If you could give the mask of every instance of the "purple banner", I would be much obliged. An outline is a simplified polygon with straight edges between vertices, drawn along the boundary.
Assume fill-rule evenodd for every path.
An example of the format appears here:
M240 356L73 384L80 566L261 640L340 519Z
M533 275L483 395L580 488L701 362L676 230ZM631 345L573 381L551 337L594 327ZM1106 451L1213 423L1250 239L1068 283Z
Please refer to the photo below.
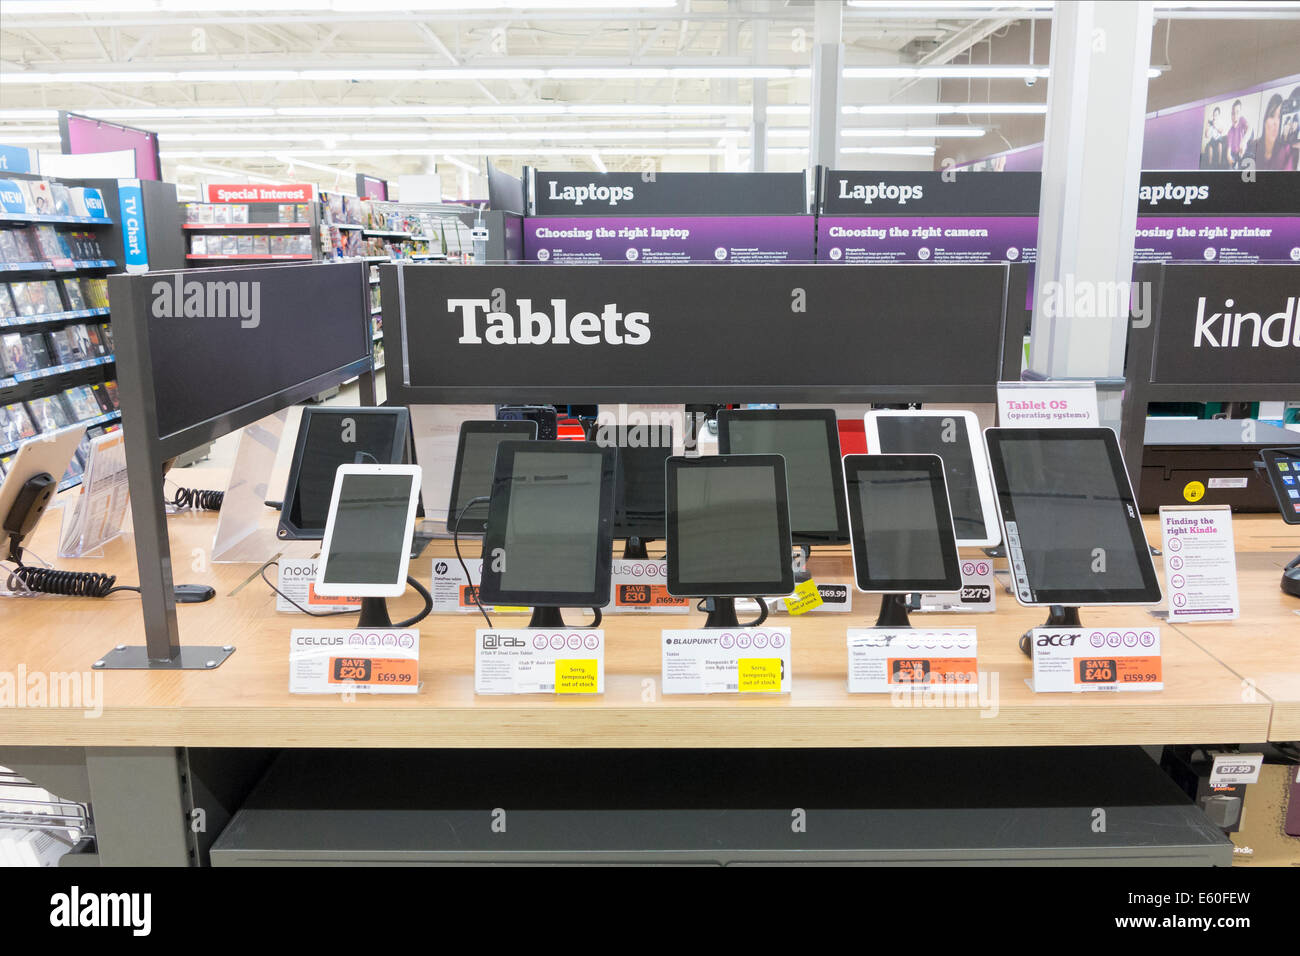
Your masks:
M814 220L812 216L761 216L665 217L643 216L586 218L552 217L526 219L524 225L524 259L530 261L569 264L598 263L650 263L729 262L746 263L811 262L814 258Z
M916 261L957 262L1036 261L1037 217L927 217L821 217L818 221L818 261L850 264Z
M1182 217L1140 217L1136 224L1134 262L1171 261L1226 262L1248 264L1266 262L1300 262L1300 217L1234 217L1198 218Z

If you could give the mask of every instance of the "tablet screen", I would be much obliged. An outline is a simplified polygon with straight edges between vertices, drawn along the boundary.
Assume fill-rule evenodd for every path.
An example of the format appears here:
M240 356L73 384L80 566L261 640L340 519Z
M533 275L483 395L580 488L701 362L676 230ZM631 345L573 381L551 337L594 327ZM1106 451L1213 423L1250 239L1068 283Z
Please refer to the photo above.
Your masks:
M413 483L417 480L410 475L344 474L322 580L326 584L386 585L399 581L403 560L410 548L406 533Z
M940 458L932 455L849 455L845 460L845 473L849 499L855 574L859 589L870 592L955 591L961 583L956 544Z
M1288 449L1282 450L1268 449L1263 452L1269 479L1279 504L1280 511L1285 522L1291 524L1300 524L1300 449Z
M1114 432L1103 428L1023 429L989 429L989 449L1018 599L1027 604L1097 604L1154 603L1160 600L1159 585Z
M733 596L783 594L793 589L789 528L782 462L779 457L731 455L697 459L671 458L668 463L669 522L667 558L670 593L694 596Z
M537 432L536 423L531 421L485 421L462 423L447 522L449 532L455 532L460 518L459 532L464 533L483 533L488 512L487 503L481 503L462 515L465 508L477 497L490 497L498 445L504 440L522 440L535 439Z
M958 414L926 413L893 415L887 414L871 415L878 438L878 450L883 453L939 455L943 462L955 531L959 544L988 546L997 543L999 534L986 463L980 447L977 462L973 444L980 436L972 434L966 416ZM989 507L986 512L979 487L982 478Z
M778 410L725 410L719 414L719 449L722 454L781 454L784 458L789 501L791 537L797 543L830 543L847 540L838 434L834 413L829 410L782 409Z
M614 536L664 539L666 523L665 460L673 454L673 432L671 426L642 426L601 427L596 431L597 444L617 446Z

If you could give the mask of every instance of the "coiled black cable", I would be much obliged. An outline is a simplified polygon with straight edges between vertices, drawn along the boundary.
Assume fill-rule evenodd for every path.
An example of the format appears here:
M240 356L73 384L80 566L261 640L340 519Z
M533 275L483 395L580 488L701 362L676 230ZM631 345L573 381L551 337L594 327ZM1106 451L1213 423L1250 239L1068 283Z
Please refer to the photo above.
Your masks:
M77 572L20 565L9 574L8 588L12 591L17 590L15 583L20 583L27 591L65 596L103 598L119 591L140 591L136 586L115 586L116 576L92 572Z
M220 511L224 498L224 492L200 489L193 489L177 486L175 494L167 503L178 509L188 509L214 511Z

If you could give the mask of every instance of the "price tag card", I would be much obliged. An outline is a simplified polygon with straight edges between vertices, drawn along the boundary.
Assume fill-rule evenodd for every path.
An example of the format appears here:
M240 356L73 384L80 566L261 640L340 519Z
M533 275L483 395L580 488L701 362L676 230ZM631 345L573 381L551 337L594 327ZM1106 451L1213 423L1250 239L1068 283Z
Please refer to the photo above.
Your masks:
M316 559L289 560L283 559L278 563L278 590L284 593L276 595L276 610L280 612L303 613L294 603L313 612L331 613L355 612L361 608L361 600L355 597L324 597L316 594L314 586L318 563Z
M987 558L965 560L961 562L962 587L960 592L940 593L925 593L920 596L919 612L992 612L996 610L993 561Z
M611 591L611 601L603 610L610 613L651 612L685 614L691 609L691 599L668 594L666 584L667 578L666 559L631 560L615 559L612 564Z
M760 628L669 630L662 631L662 687L665 694L744 693L751 692L788 693L792 686L790 655L790 629L785 627L758 627Z
M1099 425L1099 417L1095 382L1055 382L999 382L997 386L998 410L998 423L1001 427L1022 428L1066 427L1095 427Z
M1033 663L1032 689L1036 692L1129 691L1158 691L1163 689L1160 628L1153 626L1082 628L1042 627L1033 629L1031 636Z
M1168 611L1167 620L1171 622L1219 621L1237 619L1240 612L1231 510L1229 505L1212 506L1162 506L1160 510Z
M475 632L475 692L479 694L563 694L592 695L604 692L604 632L600 629L557 629L537 630L523 629L480 629Z
M1218 754L1214 756L1209 782L1210 788L1236 785L1246 785L1258 782L1264 758L1263 753L1232 753L1228 754Z
M852 610L852 587L846 583L834 583L814 582L810 580L799 585L793 593L781 599L768 602L770 607L779 613L804 614L844 613ZM815 588L817 600L812 598L808 588Z
M341 629L312 629L292 629L290 649L289 693L313 694L355 692L374 693L416 693L418 689L419 629L375 628Z
M482 560L466 558L465 563L472 577L467 581L459 561L454 558L436 558L432 563L432 576L430 592L433 603L433 613L461 612L478 614L479 610L473 599L470 581L481 582ZM492 613L531 614L531 608L521 607L491 606L487 609Z
M848 688L850 693L884 693L906 687L910 689L977 690L978 684L976 629L850 628L847 633L848 659Z

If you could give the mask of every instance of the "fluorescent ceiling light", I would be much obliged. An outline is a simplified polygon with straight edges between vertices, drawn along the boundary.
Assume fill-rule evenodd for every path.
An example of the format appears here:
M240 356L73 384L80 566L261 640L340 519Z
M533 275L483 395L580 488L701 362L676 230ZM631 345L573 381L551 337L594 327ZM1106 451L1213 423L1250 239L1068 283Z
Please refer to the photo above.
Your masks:
M320 164L309 161L290 155L281 154L273 157L278 161L291 167L298 166L330 174L343 175L350 171Z
M186 164L177 164L175 168L177 171L194 172L210 176L214 175L227 178L236 177L241 177L251 181L271 185L287 185L285 181L245 172L241 170L224 169Z
M1031 65L966 64L928 64L924 65L887 65L843 68L842 74L845 79L873 78L888 79L932 78L977 79L1002 78L1012 79L1045 78L1050 72L1047 66Z
M871 127L854 127L841 129L841 136L851 138L883 138L906 137L931 138L978 138L986 135L987 130L977 126L952 126L909 127L901 128Z
M5 15L84 14L115 13L249 11L262 13L309 10L318 12L339 11L448 11L463 10L470 6L479 9L523 10L608 9L666 8L675 6L678 0L472 0L391 0L269 0L259 3L248 0L5 0Z
M608 173L608 170L598 153L593 152L590 157L598 172L603 175Z
M606 116L636 117L641 116L752 116L752 106L743 104L487 104L470 106L446 105L303 106L299 107L137 107L87 108L80 111L85 115L107 120L189 119L200 120L223 118L235 119L269 117L322 117L328 119L394 117L429 118L433 117ZM52 120L57 118L58 110L33 108L0 110L0 120ZM768 106L769 115L807 115L809 106Z
M1046 114L1047 104L1019 103L922 103L918 104L893 104L850 106L843 107L842 112L848 115L889 115L1008 114Z
M807 77L812 72L807 67L775 67L738 65L710 67L579 67L557 68L515 67L461 67L418 69L374 69L370 68L281 70L93 71L6 71L0 75L0 83L18 85L73 83L107 84L126 83L130 84L277 82L389 82L430 81L449 82L493 80L592 79L613 80L640 79L695 79L716 78L739 79L777 79Z
M450 164L473 174L479 174L478 168L451 155L444 155L443 157Z
M539 147L525 148L466 147L458 149L459 154L481 156L590 156L591 150L580 146L568 147ZM267 159L277 160L282 154L267 150L187 149L175 151L161 150L160 158L168 161L194 158ZM602 149L602 155L636 156L655 155L687 155L720 156L725 152L721 147L664 147L651 150L619 147ZM379 157L402 156L435 157L446 154L434 149L361 148L348 150L350 156L374 156ZM337 150L294 150L294 156L330 159L337 156Z
M1051 10L1054 5L1051 0L1011 0L1007 3L1001 0L909 0L904 6L911 9L924 10L942 9L947 10L985 10L989 11L1008 10ZM861 9L887 9L896 8L901 5L895 0L848 0L848 6Z
M847 154L864 154L910 156L933 156L936 148L932 146L874 146L872 147L843 147L840 151Z

